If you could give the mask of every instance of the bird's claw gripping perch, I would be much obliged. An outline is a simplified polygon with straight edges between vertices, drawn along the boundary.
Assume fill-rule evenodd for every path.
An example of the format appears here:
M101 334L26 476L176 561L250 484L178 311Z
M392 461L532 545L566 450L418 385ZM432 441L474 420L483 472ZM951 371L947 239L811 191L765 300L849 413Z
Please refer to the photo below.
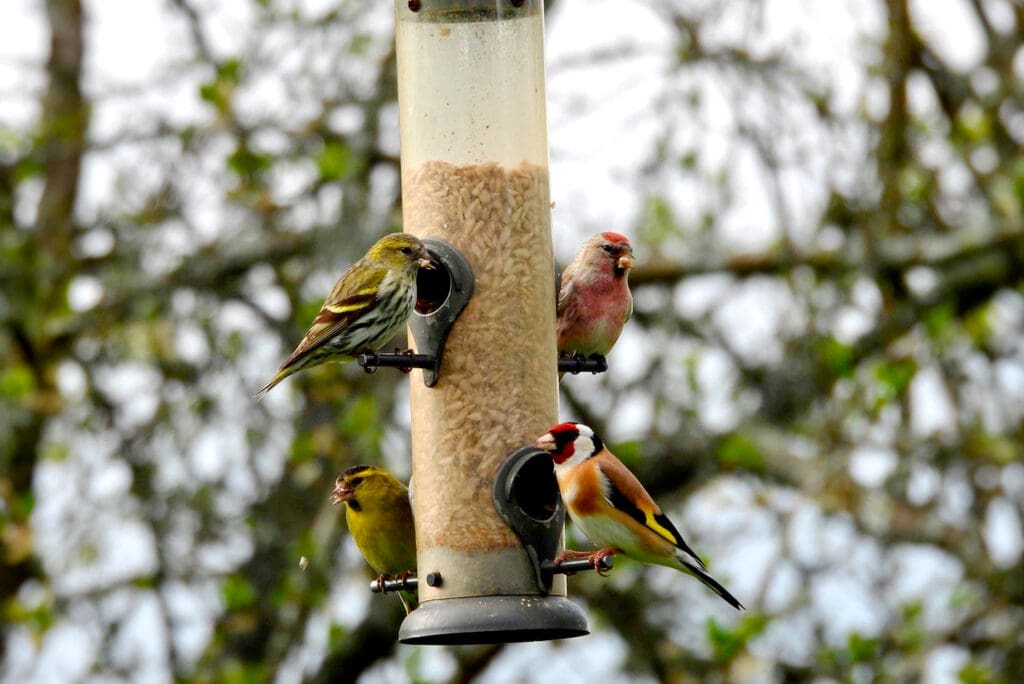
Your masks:
M412 349L400 350L396 349L394 353L382 353L374 351L368 351L361 353L357 356L357 363L369 374L376 372L377 368L386 367L395 368L404 373L409 373L413 368L429 369L434 367L435 359L432 354L417 354Z
M621 550L613 548L603 549L591 554L589 561L595 571L602 576L607 576L611 568L611 559L616 554L621 553Z
M383 574L378 577L370 583L371 591L375 593L388 593L398 591L406 591L413 592L417 590L418 582L415 571L409 570L398 573L394 576Z
M374 351L369 351L361 354L357 357L357 361L366 374L375 374L379 367L379 355Z
M592 553L569 550L563 550L554 561L547 561L542 564L542 570L554 574L574 575L582 571L594 570L604 577L613 567L613 553L604 554L594 560L601 552Z
M397 355L402 355L407 356L411 358L414 353L412 349L401 350L396 348L394 353ZM403 374L410 374L413 368L412 364L406 366L400 366L396 368Z
M410 579L415 580L416 574L414 570L407 570L397 574L394 579L397 582L401 583L402 590L409 590L409 583Z

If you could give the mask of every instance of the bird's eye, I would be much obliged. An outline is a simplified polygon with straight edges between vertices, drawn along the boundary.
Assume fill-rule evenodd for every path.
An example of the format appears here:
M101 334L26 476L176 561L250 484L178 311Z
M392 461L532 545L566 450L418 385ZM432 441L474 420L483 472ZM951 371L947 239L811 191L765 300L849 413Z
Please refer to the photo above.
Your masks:
M399 250L404 254L406 255L410 255L413 253L413 249L411 247L405 246L407 247L403 247Z
M601 246L604 252L611 253L613 250L613 246L609 244L605 244Z
M364 479L363 477L356 477L351 480L350 483L353 487L356 487L361 484Z

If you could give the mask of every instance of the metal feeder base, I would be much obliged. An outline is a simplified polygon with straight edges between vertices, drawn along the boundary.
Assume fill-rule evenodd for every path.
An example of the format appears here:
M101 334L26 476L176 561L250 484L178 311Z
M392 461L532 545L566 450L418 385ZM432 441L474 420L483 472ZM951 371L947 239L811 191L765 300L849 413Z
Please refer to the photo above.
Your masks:
M576 637L589 634L589 626L584 611L566 597L549 595L502 595L496 596L464 597L426 601L404 619L399 632L399 642L409 644L448 645L490 644L550 640Z

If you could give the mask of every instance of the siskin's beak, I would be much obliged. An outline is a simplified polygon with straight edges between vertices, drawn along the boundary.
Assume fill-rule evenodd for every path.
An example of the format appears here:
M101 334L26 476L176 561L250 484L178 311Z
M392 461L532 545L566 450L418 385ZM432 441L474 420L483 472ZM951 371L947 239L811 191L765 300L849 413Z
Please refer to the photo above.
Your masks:
M535 441L534 447L540 450L551 453L555 451L557 447L555 441L553 434L547 433Z
M630 253L626 253L618 257L616 264L619 269L623 270L627 270L633 268L634 264L634 256Z
M431 254L426 249L422 249L418 256L419 257L418 262L419 267L431 270L435 269L435 263Z
M353 491L350 487L347 481L340 477L336 481L336 485L330 495L330 500L333 504L338 505L346 502L353 496Z

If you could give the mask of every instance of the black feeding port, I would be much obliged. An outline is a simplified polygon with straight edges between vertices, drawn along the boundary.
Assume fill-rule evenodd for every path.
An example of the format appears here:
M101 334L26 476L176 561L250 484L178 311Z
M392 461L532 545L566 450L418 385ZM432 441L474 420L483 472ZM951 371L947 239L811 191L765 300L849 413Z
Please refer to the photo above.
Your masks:
M433 387L437 382L442 363L445 343L452 326L472 296L474 280L472 270L467 259L454 247L446 241L435 238L425 238L423 242L431 255L433 269L419 268L417 279L417 299L414 315L410 317L409 325L419 355L431 356L434 360L433 366L423 369L423 379L426 386Z
M553 469L553 464L549 454L540 452L522 462L521 466L513 473L509 491L509 497L512 503L520 508L525 515L539 522L549 522L558 511L559 505L559 492Z
M551 573L542 570L542 565L553 560L560 549L565 516L565 511L560 497L550 454L529 445L516 451L498 468L494 488L494 498L496 510L502 518L518 536L529 556L535 571L539 588L545 593L551 590L552 583Z
M417 314L426 316L437 312L449 298L452 287L452 277L448 266L432 252L432 269L420 268L417 277L417 297L415 308Z

